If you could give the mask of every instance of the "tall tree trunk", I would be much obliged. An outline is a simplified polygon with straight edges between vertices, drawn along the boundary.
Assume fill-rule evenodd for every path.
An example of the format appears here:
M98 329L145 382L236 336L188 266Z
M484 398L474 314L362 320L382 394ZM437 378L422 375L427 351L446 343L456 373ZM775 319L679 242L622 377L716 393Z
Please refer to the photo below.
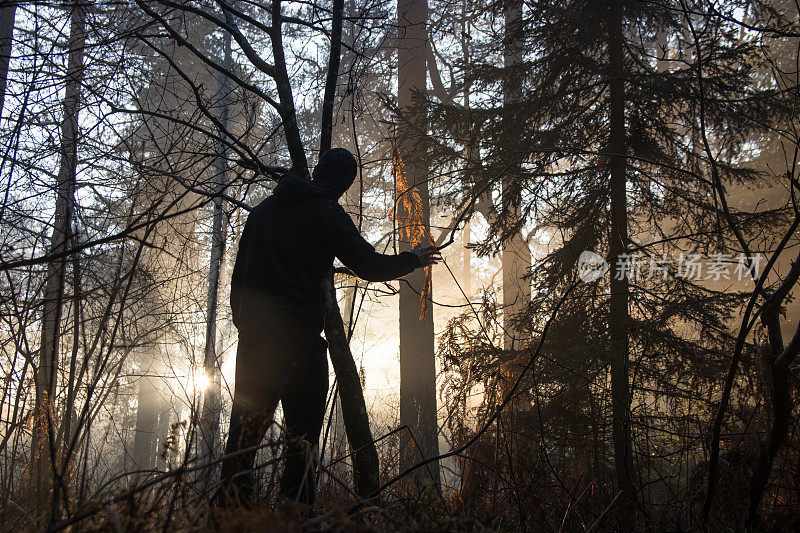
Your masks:
M465 506L470 507L474 501L475 494L479 484L479 477L477 473L477 464L466 456L460 463L461 477L460 493ZM462 251L463 257L462 288L468 299L472 298L473 292L472 281L473 273L471 267L471 251L468 246L471 238L471 220L472 214L469 215L462 230ZM471 65L471 21L470 0L462 0L461 5L460 35L462 55L462 60L465 65ZM476 182L476 177L480 164L478 160L477 134L473 131L470 136L465 150L466 182L470 184ZM463 100L465 109L471 113L471 96L472 82L466 82L464 88ZM463 420L468 412L469 395L465 393L461 406Z
M462 267L462 272L461 279L462 289L468 298L472 298L472 277L473 275L471 261L471 250L469 246L471 234L471 220L468 218L465 222L462 229L461 240L461 251L463 260Z
M156 428L156 444L155 449L157 453L156 464L156 468L162 470L169 468L170 462L170 455L174 450L174 446L167 448L167 441L171 432L171 421L173 417L174 410L170 402L160 396L156 407L158 416Z
M522 338L520 330L513 326L513 317L525 309L531 298L530 280L524 278L531 264L531 256L529 247L522 234L521 217L520 158L512 147L518 145L511 136L518 128L516 124L517 107L521 99L522 85L521 75L514 70L522 61L522 0L506 0L505 8L505 26L504 67L506 71L503 86L503 112L504 130L508 136L503 141L504 165L509 169L503 174L502 187L502 204L507 213L505 220L512 232L509 238L504 239L502 247L503 311L504 350L519 349Z
M155 468L158 451L157 444L159 397L158 390L156 386L156 378L152 376L153 372L152 361L144 361L151 358L149 353L141 353L140 358L138 384L138 401L132 458L136 469L148 470Z
M344 422L347 438L354 453L353 460L355 488L359 496L366 497L376 492L379 486L379 460L371 432L359 374L350 349L349 339L336 296L332 271L327 277L324 283L325 336L329 345L329 351L338 384L342 418ZM322 130L320 146L320 154L331 147L333 116L341 53L341 40L344 4L343 0L335 0L333 6L332 36L321 125Z
M78 121L85 40L85 13L80 2L75 2L72 7L70 17L69 57L65 79L65 92L61 130L60 165L56 187L56 201L54 225L48 252L53 258L48 262L44 291L44 298L39 366L36 377L36 399L32 440L32 456L37 504L41 510L48 506L54 473L52 466L54 458L54 428L55 424L53 404L56 390L61 317L72 220L74 209L74 199L77 165ZM66 406L69 412L72 406Z
M211 247L209 268L206 319L206 331L204 357L204 371L210 383L205 391L201 421L200 455L210 460L217 457L221 449L220 430L221 396L221 364L217 350L217 326L219 283L225 248L226 227L222 196L216 196L213 200L213 211L211 233ZM220 73L218 77L218 90L217 99L220 111L218 119L221 126L218 135L224 140L229 124L231 101L231 88L228 76ZM214 182L217 194L221 194L227 185L228 180L227 147L222 141L216 141L216 155L213 167L215 173ZM226 70L231 71L233 67L230 32L224 32L223 41L223 64Z
M415 95L425 94L426 80L427 0L397 0L399 35L403 36L398 41L398 105L403 117L398 127L400 139L395 164L398 191L397 218L401 225L401 251L409 250L413 244L421 243L426 244L430 241L430 210L427 178L429 174L423 162L419 160L416 140L426 129L425 115L415 104ZM400 470L410 467L421 459L438 455L438 428L437 424L433 313L430 297L432 291L429 268L416 270L400 282L399 300L400 372L400 422L409 429L401 434ZM439 483L438 461L416 471L415 476L420 483Z
M12 50L13 36L13 32L15 20L16 2L11 1L6 5L0 7L0 115L1 117L4 105L4 100L7 84L8 71Z
M608 39L610 86L610 198L611 204L610 237L610 255L617 268L612 269L610 287L610 310L609 321L612 407L612 432L617 489L621 492L618 517L620 527L627 529L635 527L635 500L634 477L631 442L630 409L631 396L629 391L628 372L629 287L627 274L618 276L627 244L626 152L625 131L624 57L621 4L616 0L612 0L609 5L609 35Z

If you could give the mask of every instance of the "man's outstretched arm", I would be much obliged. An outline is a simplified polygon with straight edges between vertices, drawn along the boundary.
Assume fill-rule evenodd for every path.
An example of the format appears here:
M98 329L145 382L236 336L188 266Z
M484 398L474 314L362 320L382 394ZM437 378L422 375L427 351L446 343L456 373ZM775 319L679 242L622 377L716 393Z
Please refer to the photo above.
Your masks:
M392 280L403 276L418 268L437 263L441 258L436 246L415 246L412 250L395 255L391 254L382 254L375 251L374 247L363 238L350 218L341 208L339 214L334 222L332 235L335 254L345 266L362 279L375 282Z

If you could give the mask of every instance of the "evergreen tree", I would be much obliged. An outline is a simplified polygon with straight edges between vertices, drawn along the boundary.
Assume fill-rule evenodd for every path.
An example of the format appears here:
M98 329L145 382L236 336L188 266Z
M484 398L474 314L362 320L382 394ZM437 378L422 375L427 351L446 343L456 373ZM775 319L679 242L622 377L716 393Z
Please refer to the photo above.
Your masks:
M637 497L657 474L658 464L643 453L659 439L652 431L666 431L682 417L660 412L657 398L716 385L733 341L727 322L742 301L742 295L687 276L681 260L691 254L742 253L729 231L714 175L726 186L761 179L754 169L735 163L759 126L741 119L743 113L770 116L776 112L775 91L763 90L752 82L758 59L755 46L724 21L734 7L715 13L706 4L605 2L589 10L584 2L529 1L523 6L524 55L515 68L502 67L497 57L504 41L496 25L487 24L488 39L481 55L488 60L464 66L465 76L484 88L471 110L432 100L433 134L429 139L434 166L460 168L460 148L475 131L481 155L480 165L458 173L465 196L501 187L504 200L494 207L491 228L479 251L493 254L525 223L539 239L539 256L532 267L533 299L515 319L535 337L567 288L575 285L559 312L544 348L551 361L529 387L539 386L551 408L542 406L542 422L558 429L560 419L596 417L598 402L610 423L610 436L600 426L589 431L600 450L612 450L619 527L634 528ZM776 220L775 212L745 213L729 208L740 232L768 231ZM610 271L598 280L577 281L576 271L582 252L594 252L607 261ZM691 42L687 44L685 29L688 15L703 27L698 36L704 65L704 91L699 91ZM701 137L698 108L704 105L704 130L719 158L714 169L696 141ZM502 98L510 77L518 80L519 99ZM487 20L502 15L505 3L489 7ZM606 463L600 454L590 471L601 474ZM520 196L520 209L505 199L514 191ZM576 459L582 446L573 436ZM529 355L524 352L511 355L524 361ZM499 354L489 360L502 366Z

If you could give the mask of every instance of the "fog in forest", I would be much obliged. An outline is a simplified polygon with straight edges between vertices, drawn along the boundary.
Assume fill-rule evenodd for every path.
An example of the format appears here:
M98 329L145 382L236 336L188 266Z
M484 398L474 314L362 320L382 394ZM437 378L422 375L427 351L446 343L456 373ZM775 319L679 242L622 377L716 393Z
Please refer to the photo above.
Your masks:
M787 0L485 0L80 0L44 1L0 1L0 531L292 530L439 531L793 531L800 527L800 232L800 6Z

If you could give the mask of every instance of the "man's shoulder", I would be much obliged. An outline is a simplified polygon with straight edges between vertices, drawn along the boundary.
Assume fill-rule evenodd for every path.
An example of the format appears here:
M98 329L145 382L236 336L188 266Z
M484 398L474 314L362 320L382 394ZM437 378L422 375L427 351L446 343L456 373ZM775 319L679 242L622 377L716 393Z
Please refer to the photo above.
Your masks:
M321 211L327 215L332 215L339 216L345 212L336 199L334 199L324 196L315 196L317 197L310 198L306 200L309 205L313 205L317 210Z
M269 210L271 205L273 201L271 196L268 196L251 209L248 215L248 220L253 220L258 218L263 215L264 212Z
M279 200L273 196L268 196L253 208L248 216L248 220L261 221L269 218L280 211L282 217L289 211L308 219L323 223L328 222L332 224L341 223L343 219L349 217L337 200L321 195L308 196L295 198L289 203Z

